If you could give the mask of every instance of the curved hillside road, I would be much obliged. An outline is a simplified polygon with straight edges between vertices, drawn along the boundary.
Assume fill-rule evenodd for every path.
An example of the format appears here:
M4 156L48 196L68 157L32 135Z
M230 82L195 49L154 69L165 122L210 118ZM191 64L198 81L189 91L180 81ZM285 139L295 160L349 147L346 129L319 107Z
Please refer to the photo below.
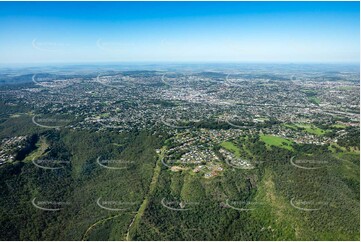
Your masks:
M119 215L114 215L100 220L91 225L85 232L83 235L82 240L83 241L85 241L87 234L97 225L106 221L120 216L124 214L117 214Z

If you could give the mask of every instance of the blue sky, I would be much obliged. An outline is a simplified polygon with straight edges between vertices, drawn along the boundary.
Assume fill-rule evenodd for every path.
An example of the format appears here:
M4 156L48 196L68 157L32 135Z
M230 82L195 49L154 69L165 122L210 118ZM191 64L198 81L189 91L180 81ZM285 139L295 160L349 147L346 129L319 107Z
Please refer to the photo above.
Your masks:
M359 2L0 2L0 63L63 63L86 62L253 62L316 62L320 63L340 62L344 63L359 62L360 50L360 15Z

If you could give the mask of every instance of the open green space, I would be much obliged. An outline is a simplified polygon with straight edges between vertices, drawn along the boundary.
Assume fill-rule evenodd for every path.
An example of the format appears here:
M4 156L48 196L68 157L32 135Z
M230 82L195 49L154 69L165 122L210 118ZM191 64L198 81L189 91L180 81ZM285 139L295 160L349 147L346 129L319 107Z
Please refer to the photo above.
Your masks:
M241 153L239 152L241 152L240 148L235 145L234 143L227 141L221 143L221 146L229 151L233 152L234 153L236 157L240 157Z
M317 135L321 135L325 133L326 131L315 126L316 125L308 124L296 124L297 126L302 128L305 129L306 132Z
M46 137L40 137L39 141L36 144L36 149L31 152L24 160L25 161L30 161L38 159L44 154L46 150L49 146L45 138Z
M327 131L315 126L316 125L311 124L301 123L297 123L293 124L286 124L282 125L284 126L291 129L296 130L302 129L308 133L316 135L322 135L326 133Z
M261 135L260 137L261 141L265 142L267 146L275 146L283 148L290 150L293 150L292 143L290 140L280 137L271 135Z
M318 105L319 105L321 101L320 100L318 97L308 97L308 100L312 103Z
M347 126L343 124L335 124L330 126L333 128L335 128L342 129L347 127Z

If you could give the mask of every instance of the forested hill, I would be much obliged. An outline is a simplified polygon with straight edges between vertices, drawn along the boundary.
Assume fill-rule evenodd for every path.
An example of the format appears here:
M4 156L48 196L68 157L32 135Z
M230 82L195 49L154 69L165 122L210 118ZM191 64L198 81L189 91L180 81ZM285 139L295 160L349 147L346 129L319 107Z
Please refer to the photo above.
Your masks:
M162 151L167 148L168 135L156 131L123 133L58 130L50 130L32 133L36 136L34 148L18 161L0 166L0 191L1 201L0 239L6 240L122 240L128 238L135 240L310 240L359 240L359 155L351 152L330 153L327 147L320 145L292 145L292 150L274 146L268 147L258 134L242 138L239 144L235 144L264 162L258 164L256 169L248 170L226 168L222 175L209 179L188 171L174 172L160 162ZM320 160L327 160L329 165L320 169L301 169L291 164L290 160L295 154L299 157L310 154ZM43 169L44 166L56 169ZM50 160L59 162L47 163Z

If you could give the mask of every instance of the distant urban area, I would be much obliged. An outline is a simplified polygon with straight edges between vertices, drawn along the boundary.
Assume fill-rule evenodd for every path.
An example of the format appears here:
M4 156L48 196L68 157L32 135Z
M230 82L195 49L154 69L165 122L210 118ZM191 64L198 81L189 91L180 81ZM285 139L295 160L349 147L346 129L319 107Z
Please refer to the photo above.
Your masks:
M360 90L359 73L356 66L275 64L271 65L206 65L142 66L130 68L119 66L85 66L2 69L0 79L1 114L0 133L0 169L3 178L4 218L16 220L15 231L28 231L21 237L11 232L8 238L20 239L60 239L97 240L151 240L158 235L163 239L189 240L193 236L198 239L223 239L211 231L217 230L221 236L225 227L221 221L238 221L256 234L240 234L232 230L229 239L307 239L311 238L330 239L334 226L341 229L340 238L357 238L359 202L355 195L359 189L359 154ZM46 229L47 233L38 235L29 225L20 223L24 213L34 217L38 228ZM60 228L61 222L54 227L41 222L44 218L70 222L65 231ZM50 218L43 214L34 215L34 210L57 211ZM82 221L79 231L71 232L76 221ZM14 196L23 203L15 203L16 209L10 209ZM219 221L207 227L201 220ZM109 227L116 229L118 222L122 229L105 233ZM166 226L178 224L170 235ZM311 224L317 224L317 229L310 229ZM202 230L194 229L201 223ZM60 231L62 235L54 236Z

